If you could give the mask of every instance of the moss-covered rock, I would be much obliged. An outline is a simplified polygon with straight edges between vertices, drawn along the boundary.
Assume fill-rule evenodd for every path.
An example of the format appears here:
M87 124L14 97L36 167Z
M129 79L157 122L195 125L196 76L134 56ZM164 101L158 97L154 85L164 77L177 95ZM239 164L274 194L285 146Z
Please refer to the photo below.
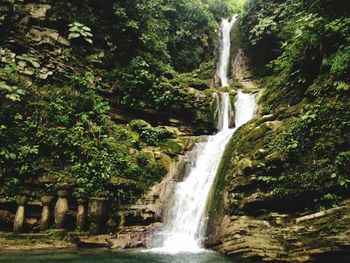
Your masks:
M167 154L174 157L175 156L179 155L179 154L183 153L183 147L175 140L167 140L161 144L161 149Z

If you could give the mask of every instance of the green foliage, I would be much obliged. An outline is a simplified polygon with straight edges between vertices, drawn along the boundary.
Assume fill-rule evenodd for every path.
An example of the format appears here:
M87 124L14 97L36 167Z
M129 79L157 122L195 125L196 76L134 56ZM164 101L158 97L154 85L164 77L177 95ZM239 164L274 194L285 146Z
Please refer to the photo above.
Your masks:
M328 193L319 198L315 199L314 202L317 208L317 209L321 211L329 208L336 207L338 202L342 199L342 197L335 194L329 193Z
M166 129L161 127L154 128L148 123L142 120L132 120L130 123L131 129L139 134L141 140L147 144L150 145L157 146L161 145L159 144L166 139L171 138L175 135Z
M1 100L6 103L0 112L0 138L1 142L0 155L0 181L3 187L1 195L11 195L16 193L18 188L26 177L41 174L54 174L58 185L63 184L76 185L76 195L93 196L105 196L110 197L117 203L131 202L137 198L156 181L163 177L166 172L161 160L157 160L151 156L142 156L145 160L141 163L137 153L131 155L130 148L139 147L138 136L130 130L122 126L117 126L109 120L109 105L97 92L92 71L79 75L72 76L69 82L71 86L57 87L50 85L39 88L34 86L26 90L25 96L21 91L21 82L16 82L17 86L10 86L1 81ZM166 133L162 130L156 128L157 136L162 137ZM19 93L20 97L13 98L8 96ZM8 114L10 108L13 115Z
M171 114L199 120L206 125L211 125L209 121L197 116L197 111L200 110L194 103L196 100L196 93L189 90L192 88L204 89L208 88L206 81L197 78L193 78L190 74L178 74L170 70L165 70L163 74L168 76L153 75L151 67L152 62L148 63L143 58L138 58L132 61L131 65L121 72L118 91L121 98L120 102L122 106L138 110L159 111L171 115ZM206 111L209 111L210 101L202 104ZM202 98L209 99L211 102L211 97L207 97L206 94L202 94Z
M173 8L166 12L166 16L171 17L170 23L168 48L171 55L172 53L172 64L176 70L182 71L190 71L196 68L198 68L201 62L209 58L207 51L215 49L214 42L217 37L215 33L216 23L215 19L209 10L209 6L199 0L191 1L179 0L181 1L167 0L166 3ZM199 47L195 50L193 46Z
M193 73L184 73L177 76L175 81L178 81L178 83L184 83L190 87L194 88L198 90L205 90L209 88L209 86L206 80L204 79L197 78L193 76ZM200 71L199 73L201 73ZM211 76L213 76L212 74Z
M37 69L38 68L40 68L40 64L38 60L35 57L27 55L28 54L24 54L16 56L18 66L22 68L25 68L28 64L28 63L33 67Z
M155 128L153 129L147 129L142 131L140 135L141 140L142 140L148 144L151 145L159 145L161 141L172 136L173 135L166 130L167 129L161 128Z
M208 87L205 81L213 77L215 65L212 59L212 55L217 45L218 38L217 29L220 16L231 16L236 5L230 1L204 0L189 1L159 0L146 1L142 0L132 1L107 1L102 5L89 0L84 0L84 5L73 2L60 1L49 10L49 15L62 19L64 23L73 25L76 20L82 25L90 25L94 35L94 47L79 47L73 46L72 51L80 56L85 56L84 52L88 52L93 48L103 50L99 63L108 67L104 74L108 75L108 79L115 82L113 86L118 106L129 109L148 112L161 111L167 115L176 116L185 116L189 119L197 118L196 105L193 105L194 95L189 93L188 87L197 88L202 90ZM178 81L177 72L193 72L197 78ZM209 67L196 71L200 65L209 65ZM201 127L209 126L207 121L202 121ZM89 54L87 61L96 56L96 54ZM106 87L111 85L103 83Z
M181 145L175 140L171 139L168 139L164 141L160 144L161 148L164 152L172 157L174 157L178 155L183 153L183 149Z
M204 0L203 2L208 5L209 9L209 10L213 15L217 21L221 21L222 18L228 18L232 17L233 14L241 13L246 2L246 0L237 0L233 1L229 0Z
M85 40L87 42L91 44L93 43L92 39L93 35L91 32L91 29L83 24L78 22L73 22L75 23L69 24L69 32L68 39L72 39L81 38Z
M0 173L1 195L13 196L29 177L47 176L55 182L49 187L41 185L43 190L52 192L56 186L69 184L76 189L75 195L108 196L116 203L131 202L142 195L148 188L167 173L161 157L143 153L145 147L156 146L173 157L183 150L167 129L160 127L154 128L140 121L131 123L131 128L114 124L110 119L110 106L152 113L158 112L168 117L182 118L200 131L211 126L210 111L211 93L208 89L207 80L212 78L215 68L212 55L216 47L219 16L231 16L230 12L236 8L230 1L141 0L131 1L53 1L45 19L61 34L67 34L74 44L68 48L59 42L33 46L33 36L17 29L26 10L23 1L5 1L12 7L1 26L3 35L0 52ZM46 70L53 71L48 80L39 77ZM19 46L13 43L13 33L21 42ZM176 71L189 73L181 75ZM112 90L114 94L105 95Z
M263 95L260 100L263 115L268 114L275 125L270 129L265 130L265 124L260 124L263 118L242 128L233 137L230 160L232 165L227 171L226 180L230 179L232 173L241 172L239 166L246 158L251 160L252 169L257 177L259 190L270 193L275 197L288 200L303 199L305 207L323 209L336 205L338 201L348 197L348 189L350 181L349 170L350 131L349 62L349 12L344 1L337 0L333 1L323 0L310 1L302 0L293 1L287 0L278 1L270 0L250 0L245 8L241 21L241 29L246 52L254 64L256 73L262 76ZM238 134L245 139L239 138Z
M261 41L263 37L266 37L266 35L270 35L272 32L276 31L277 27L277 23L275 22L273 17L261 17L263 18L259 19L259 23L250 31L250 38L252 45L256 45L259 41Z
M132 130L138 133L140 133L145 130L151 128L151 125L145 121L143 120L133 120L130 122L130 126Z
M20 101L21 100L21 96L25 94L24 91L16 86L10 86L5 83L7 82L0 81L0 93L2 96L5 95L5 98L14 102L16 101Z
M350 151L346 151L348 152L340 152L337 156L335 161L336 167L337 165L338 170L345 173L350 170Z
M333 55L330 60L328 64L331 68L330 72L336 76L341 78L342 77L348 76L350 73L350 46L347 46L347 47L339 49L336 54Z
M284 196L293 195L301 195L304 193L311 192L321 194L325 192L329 192L335 194L346 190L350 181L349 173L348 172L350 168L349 151L342 151L342 149L349 149L349 135L347 131L350 129L350 124L349 119L350 113L348 109L349 99L339 97L333 100L329 98L325 99L320 99L312 105L308 105L306 112L298 118L292 119L284 127L283 131L279 137L269 146L271 151L283 152L288 154L287 162L283 164L280 175L269 175L267 170L267 175L260 176L260 179L274 187L274 191L280 195ZM266 168L273 168L271 165Z
M320 1L312 5L307 1L302 0L294 1L283 0L279 5L274 1L251 0L248 4L242 19L242 29L244 38L249 41L250 49L249 54L257 61L256 65L260 72L263 72L274 75L265 81L266 90L262 99L266 113L271 113L269 109L278 109L278 106L296 104L302 100L308 87L322 74L329 73L334 82L338 80L348 82L349 70L349 21L346 11L342 9L343 5L340 1L329 3ZM259 50L266 49L268 44L271 48L262 54ZM339 89L346 87L343 83ZM329 13L325 10L334 10Z

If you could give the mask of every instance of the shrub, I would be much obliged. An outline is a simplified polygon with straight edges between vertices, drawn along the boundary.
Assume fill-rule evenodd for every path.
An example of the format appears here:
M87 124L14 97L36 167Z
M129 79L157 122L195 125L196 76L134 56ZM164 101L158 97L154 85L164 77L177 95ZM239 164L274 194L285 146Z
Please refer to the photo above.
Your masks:
M93 34L91 33L91 29L83 24L78 22L73 22L75 23L69 24L69 32L68 39L74 39L81 38L85 40L87 42L91 44L94 42L92 40Z

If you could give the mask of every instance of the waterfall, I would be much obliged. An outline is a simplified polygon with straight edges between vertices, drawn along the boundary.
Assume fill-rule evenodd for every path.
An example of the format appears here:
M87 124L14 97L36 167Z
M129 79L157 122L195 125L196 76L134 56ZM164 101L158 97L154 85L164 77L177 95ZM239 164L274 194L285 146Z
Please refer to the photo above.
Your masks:
M238 16L234 16L230 22L228 19L223 19L221 24L220 37L220 46L219 61L217 69L217 73L221 81L221 86L224 87L229 85L228 69L230 62L231 39L230 34L231 36L231 31L232 27L237 20Z
M218 103L216 111L218 116L218 124L217 122L218 133L208 137L208 141L201 143L197 143L193 151L197 152L191 155L196 157L192 163L190 173L182 182L178 182L175 187L172 199L170 200L169 209L166 213L164 226L162 230L154 234L153 239L153 251L169 253L189 252L192 253L203 251L202 245L205 238L206 222L206 207L210 192L213 185L217 170L226 146L230 138L237 128L253 118L256 109L254 95L238 92L236 101L234 106L235 110L235 128L230 129L230 119L232 112L229 93L220 93L216 94ZM222 86L226 86L229 81L227 71L229 62L230 46L230 30L236 18L233 18L231 22L223 19L221 29L222 41L220 46L221 54L218 65Z

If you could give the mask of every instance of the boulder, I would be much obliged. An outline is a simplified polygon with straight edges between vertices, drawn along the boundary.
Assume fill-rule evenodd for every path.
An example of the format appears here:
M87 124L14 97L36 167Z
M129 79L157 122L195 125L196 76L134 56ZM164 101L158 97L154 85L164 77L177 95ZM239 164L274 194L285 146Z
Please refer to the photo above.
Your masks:
M37 45L48 44L53 46L57 44L59 44L66 47L70 46L70 41L60 35L58 31L53 29L46 28L33 27L30 31L31 38Z

